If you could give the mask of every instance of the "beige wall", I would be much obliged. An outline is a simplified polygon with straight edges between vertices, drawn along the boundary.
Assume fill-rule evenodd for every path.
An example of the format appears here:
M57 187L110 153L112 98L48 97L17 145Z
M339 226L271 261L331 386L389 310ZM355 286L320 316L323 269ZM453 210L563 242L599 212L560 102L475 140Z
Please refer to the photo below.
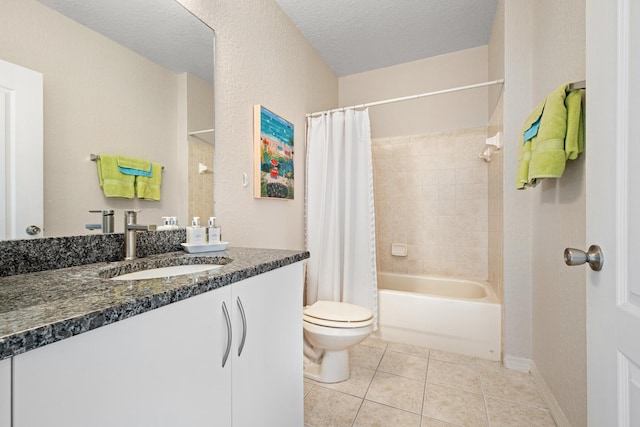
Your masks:
M521 126L532 108L531 93L531 36L532 27L531 16L534 0L524 0L517 2L504 1L504 70L505 80L503 104L505 143L502 151L503 159L503 217L504 289L503 293L504 327L504 356L531 359L531 326L532 320L531 303L532 247L531 230L532 212L530 191L516 191L515 186L515 176L518 158L518 150Z
M586 248L585 233L586 226L585 209L585 163L583 154L578 160L569 162L562 178L545 180L531 192L532 201L533 359L572 425L579 426L587 424L586 391L586 268L566 267L563 261L564 247ZM532 79L532 99L535 105L557 87L567 82L583 80L586 74L585 55L585 0L568 0L560 2L552 0L538 0L533 10Z
M584 156L568 165L563 177L557 180L547 179L535 188L522 191L515 190L515 168L517 164L517 150L522 124L532 108L548 94L563 83L583 79L585 74L585 6L582 0L559 2L548 0L512 2L502 0L498 11L504 10L504 40L495 40L495 51L500 52L500 45L504 44L504 60L497 55L490 60L490 67L499 70L503 62L506 83L503 101L504 127L505 131L503 205L505 341L505 355L532 359L570 425L586 425L585 269L567 268L563 262L563 249L568 246L585 247L585 189Z
M487 81L487 46L479 47L343 77L339 78L339 106L347 106L412 95L483 82ZM463 129L486 126L487 120L487 88L480 88L374 107L370 108L371 130L373 139L406 135L418 135L448 130Z
M488 209L488 276L489 282L499 299L502 301L504 292L504 260L503 241L504 236L503 229L503 190L504 156L502 150L495 153L492 160L488 165L487 177ZM487 135L494 135L498 132L504 132L503 117L503 97L500 97L493 113L491 116L487 130Z
M338 79L273 0L241 0L237 1L179 0L216 31L215 100L216 121L215 210L225 239L233 245L278 248L304 248L305 113L335 107L338 100ZM251 180L253 176L253 108L254 104L262 104L295 125L295 201L253 199L253 184L242 187L242 175L245 171Z
M188 143L188 214L187 219L197 216L201 218L201 223L206 224L207 218L214 215L214 132L208 132L187 137ZM188 132L197 132L214 129L214 94L213 87L208 83L190 74L185 73L179 77L186 79L186 104L187 112L186 117ZM200 163L209 168L201 174L199 170Z
M478 153L484 148L487 131L485 127L419 135L374 139L372 143L374 171L377 258L379 270L407 274L449 276L482 280L487 280L487 163L478 158ZM391 256L391 243L408 244L408 255L404 257Z
M0 58L44 73L44 182L45 236L85 234L84 224L100 222L97 214L88 213L90 209L116 208L121 213L116 216L116 230L122 230L122 209L142 209L139 223L158 223L162 215L178 215L175 206L186 206L186 196L182 203L177 180L179 170L176 155L178 85L176 75L32 0L0 0L0 26L2 30L0 41ZM89 161L89 153L119 154L152 160L164 165L162 200L158 202L105 198L99 187L95 162ZM130 93L141 95L134 99Z
M488 166L488 266L489 282L498 296L502 301L504 293L504 252L503 247L504 233L503 214L504 210L503 199L504 149L495 154L493 159ZM504 16L504 3L500 1L495 15L490 40L488 46L488 80L504 79L504 33L505 29ZM489 117L488 135L494 135L498 132L504 133L504 98L503 93L504 85L489 88L488 119Z

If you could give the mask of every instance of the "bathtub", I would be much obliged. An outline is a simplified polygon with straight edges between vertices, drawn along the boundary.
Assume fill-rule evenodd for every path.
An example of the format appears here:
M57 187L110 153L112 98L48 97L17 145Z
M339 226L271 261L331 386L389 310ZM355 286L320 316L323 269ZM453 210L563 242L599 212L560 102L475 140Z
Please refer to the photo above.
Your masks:
M416 276L378 272L378 329L375 335L382 339L399 343L419 345L498 361L501 355L501 305L492 289L487 283L444 277Z

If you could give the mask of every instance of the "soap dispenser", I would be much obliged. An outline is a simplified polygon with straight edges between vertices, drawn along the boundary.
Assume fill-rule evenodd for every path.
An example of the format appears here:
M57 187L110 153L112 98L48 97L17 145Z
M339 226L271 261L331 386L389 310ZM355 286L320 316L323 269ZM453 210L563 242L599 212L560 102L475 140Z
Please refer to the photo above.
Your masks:
M208 236L208 243L211 244L216 244L220 243L221 234L221 230L220 227L216 227L215 224L216 217L209 217L207 232Z
M203 245L206 243L205 238L205 230L200 224L200 217L193 217L192 224L190 227L186 227L186 243L189 245Z

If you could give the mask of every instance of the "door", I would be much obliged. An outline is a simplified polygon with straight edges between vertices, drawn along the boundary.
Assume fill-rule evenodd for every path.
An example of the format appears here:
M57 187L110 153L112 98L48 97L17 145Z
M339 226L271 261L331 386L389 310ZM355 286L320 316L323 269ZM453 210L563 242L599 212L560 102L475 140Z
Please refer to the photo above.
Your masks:
M640 251L640 98L640 2L633 0L587 0L587 146L586 150L587 190L587 243L601 245L604 255L604 266L601 272L587 271L587 343L588 417L590 426L640 426L640 263L637 258Z
M42 74L0 59L0 164L2 168L0 175L0 239L22 239L42 236L43 220L43 78Z

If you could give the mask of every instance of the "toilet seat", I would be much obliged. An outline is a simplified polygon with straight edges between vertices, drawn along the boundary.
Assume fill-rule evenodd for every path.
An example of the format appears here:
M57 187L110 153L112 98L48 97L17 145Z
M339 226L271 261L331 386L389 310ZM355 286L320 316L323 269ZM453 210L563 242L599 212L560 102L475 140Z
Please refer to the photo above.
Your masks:
M330 301L318 301L312 305L305 308L303 314L303 320L316 325L334 328L356 328L370 326L373 322L373 313L367 308L347 303Z

